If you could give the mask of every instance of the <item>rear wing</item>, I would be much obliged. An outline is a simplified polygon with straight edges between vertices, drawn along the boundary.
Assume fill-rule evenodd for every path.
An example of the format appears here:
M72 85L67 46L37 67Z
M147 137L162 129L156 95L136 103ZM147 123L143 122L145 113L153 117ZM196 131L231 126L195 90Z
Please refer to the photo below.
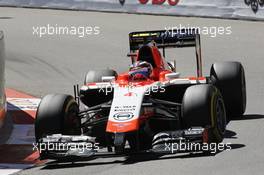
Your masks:
M202 69L201 48L200 35L198 30L196 29L183 29L179 30L172 29L168 30L147 31L137 32L133 32L129 34L130 53L134 53L136 51L142 46L147 44L151 42L154 42L158 48L162 48L163 50L163 55L165 58L165 48L172 48L191 47L195 47L197 64L197 75L198 77L202 77Z

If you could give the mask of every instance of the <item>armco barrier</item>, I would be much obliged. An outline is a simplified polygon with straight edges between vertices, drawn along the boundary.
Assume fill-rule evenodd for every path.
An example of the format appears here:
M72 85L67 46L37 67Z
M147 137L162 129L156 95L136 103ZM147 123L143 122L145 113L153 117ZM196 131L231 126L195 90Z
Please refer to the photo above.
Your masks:
M115 12L140 13L169 15L192 16L212 17L225 18L245 19L254 20L264 20L264 0L22 0L0 0L0 6L30 7L63 9L84 10L106 11Z
M4 120L6 112L6 106L5 89L5 81L4 77L5 65L5 57L4 40L4 36L2 31L0 31L0 128L1 128L4 122Z

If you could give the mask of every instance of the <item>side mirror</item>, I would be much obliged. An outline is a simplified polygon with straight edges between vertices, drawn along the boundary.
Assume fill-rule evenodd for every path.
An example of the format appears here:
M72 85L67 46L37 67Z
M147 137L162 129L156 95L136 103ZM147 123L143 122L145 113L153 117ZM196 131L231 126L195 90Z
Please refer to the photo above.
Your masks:
M137 53L131 52L132 53L128 53L127 56L128 57L132 58L131 59L131 62L134 63L136 59Z
M172 71L175 72L176 72L176 60L172 60L174 61L169 61L168 64Z

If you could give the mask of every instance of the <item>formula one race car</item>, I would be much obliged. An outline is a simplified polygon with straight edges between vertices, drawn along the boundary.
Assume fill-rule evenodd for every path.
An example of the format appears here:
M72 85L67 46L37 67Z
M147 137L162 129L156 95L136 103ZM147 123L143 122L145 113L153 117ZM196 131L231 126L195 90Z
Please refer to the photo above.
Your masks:
M195 30L169 30L138 32L129 33L130 51L129 56L133 62L127 73L118 74L113 70L89 71L86 76L83 87L74 86L74 96L61 94L51 94L44 97L39 105L35 122L35 135L40 151L40 159L54 159L85 158L93 156L138 153L144 152L153 153L171 153L170 145L174 145L178 143L191 143L202 144L219 143L223 140L227 119L234 117L239 117L245 112L246 104L246 87L244 69L240 62L224 62L214 63L211 68L210 76L204 77L202 73L202 65L200 41L200 34ZM165 57L165 48L180 48L182 47L195 47L197 66L197 75L192 77L181 77L175 66L175 62L166 62ZM173 153L184 151L202 151L200 150L177 150ZM163 51L162 55L159 49Z

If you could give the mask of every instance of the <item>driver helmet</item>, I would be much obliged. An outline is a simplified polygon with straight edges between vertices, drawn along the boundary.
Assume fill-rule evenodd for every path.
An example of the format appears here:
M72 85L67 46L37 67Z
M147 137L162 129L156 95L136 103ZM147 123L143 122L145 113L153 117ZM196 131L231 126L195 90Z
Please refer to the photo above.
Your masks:
M153 68L151 64L145 61L137 61L135 62L130 66L129 75L131 77L134 79L145 79L149 78L153 70Z

